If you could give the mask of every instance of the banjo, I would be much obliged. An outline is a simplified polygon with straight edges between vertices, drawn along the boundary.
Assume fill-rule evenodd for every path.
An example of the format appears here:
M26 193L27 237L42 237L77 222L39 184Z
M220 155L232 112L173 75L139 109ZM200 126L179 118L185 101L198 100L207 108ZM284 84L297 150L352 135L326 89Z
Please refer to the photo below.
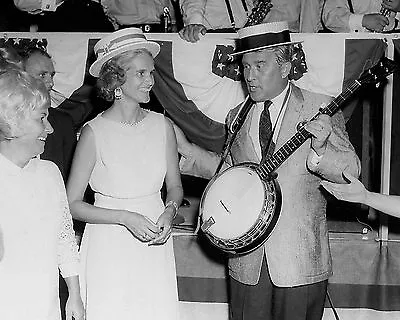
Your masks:
M215 175L206 186L200 202L199 214L201 230L214 246L228 253L235 254L243 254L251 251L262 245L268 238L272 232L279 218L282 198L278 181L272 175L276 169L298 149L312 135L305 129L304 122L298 126L296 133L274 153L259 164L248 162L233 166ZM310 121L316 119L319 115L324 114L331 116L338 111L341 105L356 91L364 84L373 83L377 85L395 70L396 66L394 62L386 58L382 58L378 64L363 73L358 80L354 80L330 103L319 111Z

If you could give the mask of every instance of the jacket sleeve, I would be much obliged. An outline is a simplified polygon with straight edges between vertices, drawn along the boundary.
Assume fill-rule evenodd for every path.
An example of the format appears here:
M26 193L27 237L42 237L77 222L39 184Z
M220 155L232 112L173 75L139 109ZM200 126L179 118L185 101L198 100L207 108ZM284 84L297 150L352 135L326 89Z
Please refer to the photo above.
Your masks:
M182 174L186 174L207 179L211 179L215 174L219 164L221 163L222 155L202 148L192 143L184 155L183 153L180 162L180 170ZM228 153L225 159L220 171L232 166L232 159L230 153ZM228 128L232 120L232 109L226 117L225 122ZM229 130L227 130L228 134L225 143L231 139L231 134ZM226 146L225 144L224 149L225 151Z
M338 111L332 118L332 132L328 139L325 153L316 166L310 166L310 157L313 155L310 153L307 161L309 169L325 179L338 183L346 183L341 173L346 170L354 176L359 176L361 168L360 160L355 152L355 150L350 141L345 128L345 123L342 111Z
M179 163L180 167L181 174L185 174L203 178L207 179L211 179L214 175L221 158L217 153L206 150L192 143L190 150L188 154L182 156Z

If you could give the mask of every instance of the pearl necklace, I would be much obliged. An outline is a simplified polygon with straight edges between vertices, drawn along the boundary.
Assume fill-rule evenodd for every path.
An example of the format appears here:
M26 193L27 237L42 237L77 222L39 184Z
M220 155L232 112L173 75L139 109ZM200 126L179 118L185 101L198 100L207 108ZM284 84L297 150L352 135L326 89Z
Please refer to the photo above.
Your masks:
M125 126L134 126L140 122L141 121L136 122L132 122L134 123L130 122L120 121L120 125L121 124Z
M145 114L141 120L134 122L123 121L119 121L119 123L125 126L129 126L131 127L135 126L141 122L145 119L148 112L147 110L142 109L141 115L144 111Z

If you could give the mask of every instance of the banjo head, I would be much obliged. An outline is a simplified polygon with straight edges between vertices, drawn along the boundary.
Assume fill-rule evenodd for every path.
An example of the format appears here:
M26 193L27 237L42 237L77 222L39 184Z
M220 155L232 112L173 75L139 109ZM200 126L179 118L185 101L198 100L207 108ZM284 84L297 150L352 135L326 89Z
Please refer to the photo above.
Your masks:
M235 170L226 170L215 180L207 186L206 191L203 195L200 206L203 221L207 221L211 219L215 221L208 229L207 232L211 233L216 237L223 239L231 239L243 236L254 224L263 208L265 194L262 182L256 172L246 167L235 167Z
M247 253L261 246L268 238L272 232L279 218L281 205L281 193L279 185L276 180L263 181L256 170L257 165L253 163L245 163L227 169L216 176L209 182L203 194L200 204L201 229L212 244L223 251L232 254L240 254Z

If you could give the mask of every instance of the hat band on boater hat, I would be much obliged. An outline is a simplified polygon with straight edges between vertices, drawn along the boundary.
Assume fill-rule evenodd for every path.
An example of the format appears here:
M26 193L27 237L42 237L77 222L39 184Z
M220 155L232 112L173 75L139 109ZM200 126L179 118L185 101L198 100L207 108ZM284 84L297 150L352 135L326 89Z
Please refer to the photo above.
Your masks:
M238 32L239 38L237 44L237 51L231 55L237 55L266 48L282 45L288 45L300 42L302 41L293 41L291 40L287 22L283 21L278 22L264 23L242 28Z

